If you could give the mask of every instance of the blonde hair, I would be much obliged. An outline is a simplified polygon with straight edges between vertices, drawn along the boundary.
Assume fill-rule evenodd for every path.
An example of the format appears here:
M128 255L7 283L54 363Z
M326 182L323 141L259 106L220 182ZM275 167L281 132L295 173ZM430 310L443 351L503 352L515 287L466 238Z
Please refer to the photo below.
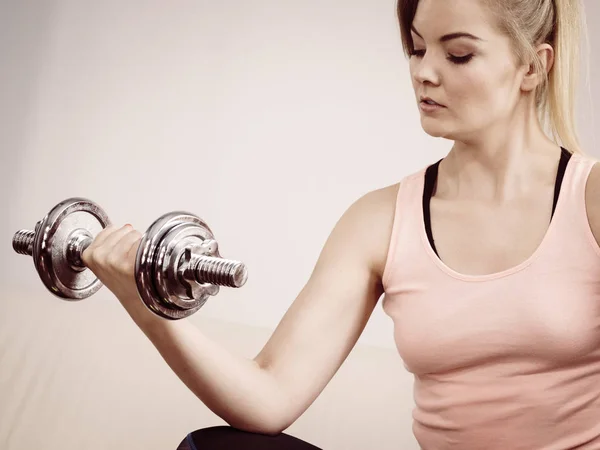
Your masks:
M579 142L575 120L575 103L579 72L581 37L585 37L588 43L583 6L579 0L482 0L494 16L500 31L511 38L518 63L522 64L529 60L536 72L544 75L543 81L538 87L536 93L536 105L539 119L546 133L551 134L557 144L561 145L573 152L584 153ZM398 0L397 11L401 32L403 48L407 57L413 52L414 46L410 30L420 0ZM553 67L547 74L536 51L536 46L542 43L548 43L553 47L555 55ZM589 89L589 64L586 76Z

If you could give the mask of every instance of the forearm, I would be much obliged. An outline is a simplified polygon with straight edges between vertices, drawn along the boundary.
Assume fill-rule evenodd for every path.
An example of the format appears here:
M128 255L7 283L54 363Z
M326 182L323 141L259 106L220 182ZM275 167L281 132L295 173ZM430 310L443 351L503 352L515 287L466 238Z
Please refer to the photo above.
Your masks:
M192 324L184 320L175 322L162 319L146 310L147 314L138 313L134 320L151 341L167 363L175 373L186 385L207 407L231 426L245 431L266 434L280 433L279 424L285 416L287 401L285 396L270 373L260 367L256 361L235 355L206 336Z

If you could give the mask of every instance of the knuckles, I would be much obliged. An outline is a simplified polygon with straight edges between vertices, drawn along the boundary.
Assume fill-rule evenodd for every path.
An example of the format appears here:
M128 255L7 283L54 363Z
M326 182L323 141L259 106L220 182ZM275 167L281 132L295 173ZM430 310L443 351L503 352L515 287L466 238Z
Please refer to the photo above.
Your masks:
M93 271L104 271L128 273L132 271L132 265L130 259L131 251L134 255L136 251L132 249L132 245L138 245L144 235L133 228L125 226L119 229L112 225L102 230L97 236L92 243L82 254L82 258L85 265ZM111 238L113 233L121 232L122 234L116 243Z

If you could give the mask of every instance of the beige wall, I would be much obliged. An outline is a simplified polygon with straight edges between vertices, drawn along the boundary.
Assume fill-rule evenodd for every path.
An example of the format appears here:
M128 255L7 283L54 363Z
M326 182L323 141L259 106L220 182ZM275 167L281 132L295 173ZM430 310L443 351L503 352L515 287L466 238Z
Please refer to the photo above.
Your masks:
M600 132L598 128L600 124L600 43L600 2L596 0L583 0L586 15L588 40L582 43L582 73L577 108L577 122L582 144L586 152L597 158L600 158Z
M51 206L69 196L86 196L102 204L115 223L131 223L142 231L161 213L182 208L203 216L214 230L225 255L247 262L251 277L242 291L225 291L202 311L204 316L269 327L276 324L307 279L326 238L344 209L363 193L392 182L445 154L451 143L427 136L421 129L404 58L401 54L393 1L335 1L276 2L269 0L206 2L182 1L168 7L163 1L2 1L2 103L0 109L5 221L2 229L5 243L0 282L20 286L32 280L31 261L12 255L9 242L15 229L33 226ZM578 114L584 148L600 157L591 106L600 103L600 87L594 81L600 72L600 56L591 59L592 96L584 89ZM390 322L378 308L361 340L390 348ZM600 40L593 18L599 16L598 2L586 1L592 43Z
M401 53L393 0L219 1L140 1L10 0L0 2L0 131L2 204L0 285L5 287L0 312L0 447L14 450L41 443L27 431L43 422L61 448L116 448L125 443L150 442L160 449L187 430L209 425L213 417L179 384L106 291L76 306L52 298L40 284L30 259L15 255L9 243L16 229L32 227L54 204L69 196L86 196L102 204L115 223L131 223L141 231L163 212L182 208L202 216L214 230L224 255L247 262L251 278L241 291L225 290L192 320L227 345L249 356L263 343L306 281L329 232L348 205L367 191L392 183L444 155L451 143L430 138L420 128L406 62ZM339 448L342 434L357 446L371 434L382 436L378 449L414 447L410 428L411 382L394 350L391 322L378 306L342 374L291 431L327 448ZM600 158L599 134L592 107L600 103L600 1L585 0L590 37L590 89L581 91L578 113L582 142L589 153ZM160 435L146 441L132 436L155 428L154 421L165 423ZM71 425L82 431L69 441ZM72 425L58 423L64 415ZM109 437L94 435L104 429Z

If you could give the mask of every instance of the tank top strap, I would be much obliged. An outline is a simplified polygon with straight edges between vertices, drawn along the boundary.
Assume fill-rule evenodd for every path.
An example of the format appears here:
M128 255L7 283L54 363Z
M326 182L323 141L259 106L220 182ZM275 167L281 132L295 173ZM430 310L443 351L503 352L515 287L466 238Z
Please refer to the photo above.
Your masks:
M592 169L597 161L585 155L574 153L565 173L556 208L556 213L553 219L556 230L553 238L562 240L568 239L569 245L563 250L577 253L579 258L589 258L588 262L597 265L600 254L600 249L590 227L588 215L588 206L586 202L586 193L587 183ZM556 247L560 246L555 242Z
M579 210L585 212L586 208L585 201L585 195L588 179L592 169L596 161L584 155L576 153L572 155L572 159L565 173L559 198L565 193L565 197L569 197L566 208Z
M393 224L385 267L382 277L382 281L384 288L389 286L394 283L393 279L398 273L397 267L396 263L400 253L404 253L407 249L405 244L407 239L416 243L419 235L418 231L423 219L421 205L424 189L424 181L427 167L405 177L401 180L396 199L395 210Z

